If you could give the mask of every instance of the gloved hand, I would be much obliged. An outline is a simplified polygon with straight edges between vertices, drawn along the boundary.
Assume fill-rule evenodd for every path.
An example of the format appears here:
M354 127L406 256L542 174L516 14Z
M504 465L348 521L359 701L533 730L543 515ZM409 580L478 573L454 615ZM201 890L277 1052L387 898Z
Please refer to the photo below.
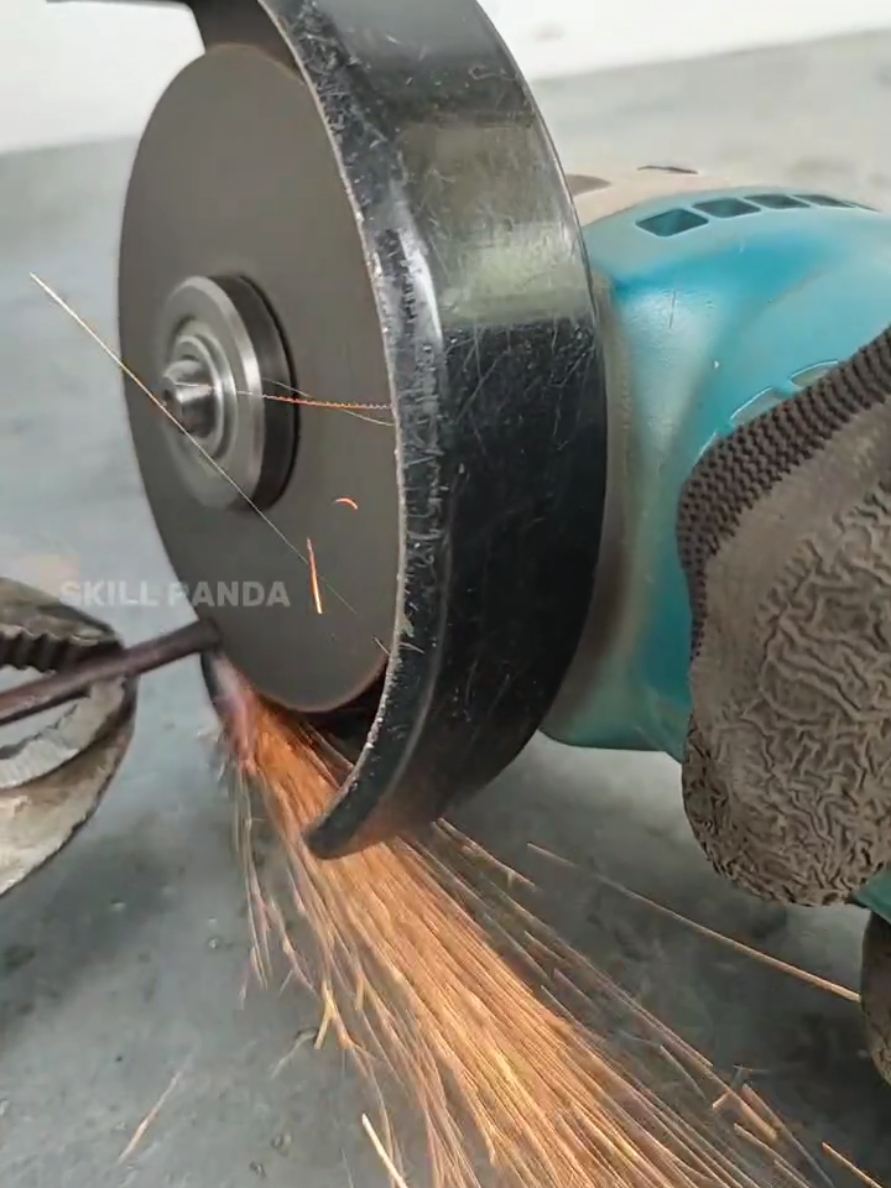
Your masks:
M844 901L891 859L891 329L816 383L718 442L703 456L686 484L679 509L678 542L693 609L692 712L683 767L683 799L693 831L714 866L740 886L773 900L813 905Z

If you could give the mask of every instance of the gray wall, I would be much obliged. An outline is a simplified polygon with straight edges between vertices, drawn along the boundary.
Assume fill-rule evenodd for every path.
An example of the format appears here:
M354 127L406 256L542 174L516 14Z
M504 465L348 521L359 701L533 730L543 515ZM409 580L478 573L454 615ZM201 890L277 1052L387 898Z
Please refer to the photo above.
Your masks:
M201 48L190 14L178 6L118 5L84 2L55 4L40 0L0 0L4 18L0 24L0 151L137 134L168 80ZM683 0L678 7L663 0L483 0L530 79L581 73L611 66L693 57L715 52L781 43L891 25L890 0Z

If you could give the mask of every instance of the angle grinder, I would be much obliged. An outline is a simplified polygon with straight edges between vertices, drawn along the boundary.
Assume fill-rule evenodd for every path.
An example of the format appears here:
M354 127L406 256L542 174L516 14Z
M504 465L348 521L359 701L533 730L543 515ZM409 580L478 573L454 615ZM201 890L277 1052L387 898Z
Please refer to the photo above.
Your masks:
M177 75L155 108L138 148L126 199L120 253L118 317L131 430L148 500L173 568L192 598L202 630L260 693L347 740L361 734L350 779L307 839L318 857L334 858L419 826L493 780L538 729L571 746L665 751L684 763L687 816L717 869L759 895L806 904L852 899L873 911L867 966L891 987L891 832L882 776L891 753L850 747L814 803L809 779L820 766L819 683L800 669L782 683L785 611L819 572L839 588L838 525L860 534L847 573L869 570L874 587L867 610L854 597L826 630L870 635L882 649L887 586L872 561L885 513L869 502L888 455L884 405L891 386L891 218L844 196L660 165L565 175L526 81L476 0L192 0L206 52ZM891 1036L891 991L872 994L873 1035ZM813 727L786 731L780 755L765 710ZM739 791L736 771L761 772L761 800ZM821 638L817 611L792 618L801 638ZM857 699L842 679L833 696L849 709ZM884 705L882 681L864 695Z

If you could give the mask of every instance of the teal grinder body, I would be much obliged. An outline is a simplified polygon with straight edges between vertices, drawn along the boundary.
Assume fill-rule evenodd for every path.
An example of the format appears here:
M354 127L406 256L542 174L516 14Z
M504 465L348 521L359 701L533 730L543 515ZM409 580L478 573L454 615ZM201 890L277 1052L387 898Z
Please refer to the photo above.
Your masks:
M603 539L591 611L577 655L544 728L552 738L574 746L663 752L681 760L691 708L688 675L691 640L691 616L687 586L678 555L675 524L682 487L702 454L720 437L798 391L882 332L891 320L891 216L831 195L760 186L715 187L706 179L681 171L643 170L626 186L572 177L604 336L609 412L609 446ZM862 904L891 920L891 880L883 872L856 896Z

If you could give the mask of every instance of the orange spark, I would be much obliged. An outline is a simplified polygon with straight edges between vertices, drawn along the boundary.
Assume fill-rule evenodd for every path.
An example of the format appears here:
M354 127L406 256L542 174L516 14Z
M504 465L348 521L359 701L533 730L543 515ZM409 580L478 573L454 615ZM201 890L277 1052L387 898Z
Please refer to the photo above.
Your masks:
M821 1145L823 1150L832 1158L869 1188L884 1188L881 1184L846 1157L828 1144L824 1142Z
M703 936L776 970L851 1002L859 1003L860 997L858 992L766 953L689 918L621 884L602 876L594 876L603 884L617 891L626 897L643 905Z
M307 552L309 564L310 579L313 599L316 611L319 615L323 614L323 607L321 598L320 585L317 566L312 542L310 538L307 538Z
M264 399L299 406L344 412L372 424L388 427L393 427L390 421L363 415L369 412L391 411L390 404L382 403L338 402L321 400L309 397L296 389L288 389L287 394L263 393Z
M396 1167L392 1158L374 1129L367 1115L363 1114L361 1120L363 1126L376 1152L388 1174L395 1188L408 1188L407 1183Z
M390 403L336 402L317 399L308 396L299 389L289 388L282 383L276 386L287 388L286 394L264 393L266 399L311 407L315 407L346 411L390 411Z
M355 500L349 497L341 497L334 500L335 504L348 506L350 508L355 511L359 511L358 505Z
M130 1157L142 1140L150 1127L157 1118L167 1101L173 1093L182 1077L184 1070L180 1070L173 1077L167 1087L153 1107L141 1122L134 1132L129 1142L119 1157L118 1162L122 1163Z
M527 843L527 847L530 851L539 855L557 864L570 868L575 869L575 864L569 860L545 848L533 843Z
M323 1003L323 1029L333 1033L378 1095L382 1079L403 1088L422 1120L434 1188L481 1188L482 1180L470 1148L481 1147L505 1188L753 1188L801 1188L802 1177L793 1164L800 1155L752 1099L731 1095L738 1115L749 1124L744 1134L737 1119L710 1108L715 1092L705 1093L701 1085L728 1088L706 1060L636 1004L622 989L559 942L502 888L483 894L467 870L480 871L480 855L448 827L436 830L429 845L402 840L322 863L314 858L303 840L306 829L326 809L349 774L349 767L308 725L244 690L251 707L252 747L244 768L256 784L282 845L281 855L313 940L313 984ZM570 986L596 1025L584 1029L558 993ZM645 1036L642 1043L619 1042L632 1024ZM574 984L584 978L596 988L587 995ZM753 1141L752 1126L775 1142ZM505 957L492 938L506 942L512 956Z

